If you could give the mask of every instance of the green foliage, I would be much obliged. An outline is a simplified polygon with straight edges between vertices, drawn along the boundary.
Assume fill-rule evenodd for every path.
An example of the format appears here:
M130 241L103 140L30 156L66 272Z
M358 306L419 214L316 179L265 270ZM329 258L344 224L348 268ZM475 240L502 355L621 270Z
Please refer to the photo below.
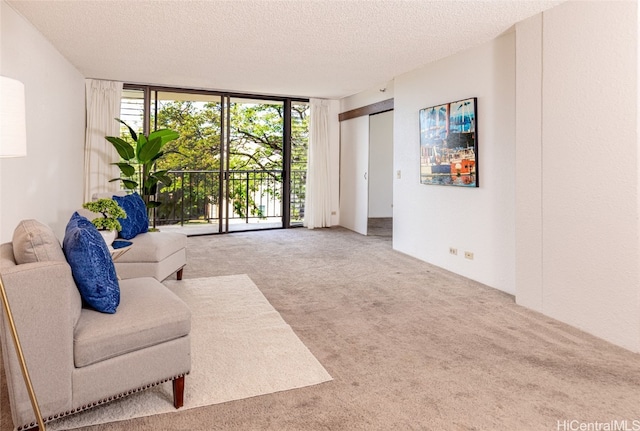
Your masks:
M284 120L282 104L258 104L232 103L231 108L231 131L229 152L230 156L230 169L235 170L281 170L283 166L283 132Z
M171 142L165 148L169 154L157 163L159 168L183 171L188 170L219 170L220 166L219 156L220 152L220 129L221 107L220 103L210 102L179 101L161 102L155 121L158 127L176 130L181 137Z
M209 205L219 205L221 153L228 155L230 176L238 172L266 172L242 182L242 186L230 185L227 196L222 197L230 203L234 214L239 217L251 216L260 217L265 216L254 198L257 193L267 194L276 199L281 199L282 188L284 104L266 102L232 103L229 107L229 153L224 153L221 135L222 104L217 101L171 100L157 100L158 111L151 113L151 123L162 129L175 130L180 137L167 143L163 148L165 155L155 163L158 170L171 170L173 182L170 186L159 184L160 197L165 203L155 211L158 219L188 220L203 219L208 213ZM293 102L292 107L292 127L291 169L295 171L305 171L307 162L308 104ZM295 192L292 188L292 202L304 203L304 186L299 182L301 174L297 174ZM301 205L292 205L292 219L299 219ZM265 179L265 175L269 175L271 180Z
M161 204L154 200L159 185L171 186L171 179L166 170L154 170L157 162L168 153L164 149L168 143L179 138L179 134L173 130L165 129L156 130L147 136L141 133L137 133L123 121L117 118L115 120L125 125L128 129L131 141L116 137L109 136L105 137L114 147L122 160L113 164L118 166L121 172L121 176L110 181L121 181L126 189L139 191L148 209L157 207Z
M121 231L122 228L118 218L125 218L127 217L126 213L118 204L114 199L103 198L95 201L84 203L82 207L96 213L100 213L104 216L95 218L91 221L98 230L114 230Z

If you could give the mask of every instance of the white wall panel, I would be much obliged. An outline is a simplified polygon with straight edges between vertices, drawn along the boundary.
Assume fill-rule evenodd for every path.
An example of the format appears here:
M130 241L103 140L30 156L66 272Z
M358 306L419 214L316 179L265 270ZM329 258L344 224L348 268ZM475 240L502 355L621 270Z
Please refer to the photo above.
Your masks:
M368 205L368 177L369 145L369 116L363 116L343 121L340 124L340 225L363 235L367 235Z
M50 225L61 240L70 215L83 203L84 131L85 123L84 78L35 28L3 1L0 1L0 74L19 80L24 84L26 93L27 157L18 159L4 159L0 161L0 242L10 241L15 227L20 220L33 218Z
M515 293L515 87L515 34L508 33L491 42L445 59L396 78L394 82L394 172L401 169L402 177L394 182L394 231L393 244L395 249L509 293ZM478 97L477 125L478 131L480 188L463 188L419 184L419 109L472 97ZM464 259L465 251L473 252L474 260ZM454 256L449 253L449 247L457 248L458 254Z
M638 199L637 68L637 4L633 2L567 2L543 14L542 39L542 224L542 309L544 313L635 351L640 351L640 249L638 223Z

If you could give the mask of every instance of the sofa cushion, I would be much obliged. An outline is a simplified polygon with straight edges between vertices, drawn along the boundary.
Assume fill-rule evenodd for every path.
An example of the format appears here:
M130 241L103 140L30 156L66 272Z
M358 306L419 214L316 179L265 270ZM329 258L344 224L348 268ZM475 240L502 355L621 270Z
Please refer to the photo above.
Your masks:
M121 304L116 314L106 315L87 309L83 309L74 333L74 359L76 367L82 367L188 335L191 327L191 313L187 305L177 296L154 278L138 278L121 281Z
M122 229L120 232L120 237L128 240L133 238L137 235L148 231L149 222L146 205L138 193L135 192L131 194L124 196L113 195L113 199L123 208L127 215L127 218L119 218Z
M131 249L117 260L118 263L143 262L159 262L180 250L186 248L187 242L187 237L183 234L172 232L148 232L137 236L131 240L132 244Z
M82 297L86 304L103 313L115 313L120 301L120 291L115 269L110 252L103 238L94 225L87 219L75 212L67 225L63 245L63 251L71 268L73 277Z
M50 227L36 220L31 219L21 221L14 231L12 240L14 257L17 264L50 261L65 261L65 256L60 245L59 241Z

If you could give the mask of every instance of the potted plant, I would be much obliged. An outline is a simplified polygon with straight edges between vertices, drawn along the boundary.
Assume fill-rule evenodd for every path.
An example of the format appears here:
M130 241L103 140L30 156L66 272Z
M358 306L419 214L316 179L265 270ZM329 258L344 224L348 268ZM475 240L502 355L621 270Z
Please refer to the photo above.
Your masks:
M84 208L95 213L101 213L103 217L97 217L91 220L92 224L99 230L108 246L112 244L122 227L118 219L127 217L126 212L119 206L117 202L112 199L107 198L103 198L95 201L87 202L83 204L83 209Z
M158 185L171 186L172 180L167 174L168 170L154 171L156 161L166 154L163 150L164 145L178 138L179 134L173 130L167 129L156 130L148 135L138 134L128 125L120 119L115 119L127 127L133 143L127 141L119 137L109 136L105 137L114 147L121 158L120 162L112 163L118 166L122 175L109 181L121 181L125 188L132 191L138 190L145 203L148 211L160 205L155 199Z

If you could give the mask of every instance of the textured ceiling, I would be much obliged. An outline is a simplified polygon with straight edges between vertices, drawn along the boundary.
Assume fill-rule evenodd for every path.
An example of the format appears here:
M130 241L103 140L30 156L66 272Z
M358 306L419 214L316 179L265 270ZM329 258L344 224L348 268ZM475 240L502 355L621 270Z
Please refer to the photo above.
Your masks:
M33 1L8 0L9 4L29 21L86 77L141 83L292 96L340 98L383 84L397 76L431 62L490 40L507 30L515 23L561 2L558 1L444 1L308 0L286 1L256 0L165 1L63 0Z

